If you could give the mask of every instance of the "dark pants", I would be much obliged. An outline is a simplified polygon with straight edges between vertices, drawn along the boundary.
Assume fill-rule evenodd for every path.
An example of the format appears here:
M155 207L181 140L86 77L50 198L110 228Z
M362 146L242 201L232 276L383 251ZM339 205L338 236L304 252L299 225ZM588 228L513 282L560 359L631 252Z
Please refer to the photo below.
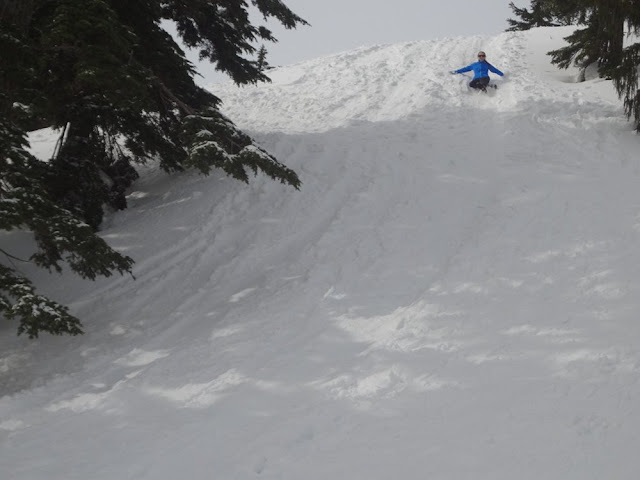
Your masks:
M488 85L490 80L489 77L483 77L481 78L473 79L469 84L470 87L476 89L482 89L482 90L486 89L487 85Z

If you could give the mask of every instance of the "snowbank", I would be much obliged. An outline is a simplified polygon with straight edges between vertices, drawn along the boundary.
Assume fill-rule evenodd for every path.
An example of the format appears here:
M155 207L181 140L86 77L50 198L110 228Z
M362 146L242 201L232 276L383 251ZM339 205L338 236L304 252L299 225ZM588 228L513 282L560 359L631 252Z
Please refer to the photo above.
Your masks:
M10 336L14 325L2 326L0 425L2 478L26 480L219 478L224 479L537 479L634 479L640 466L636 451L640 426L640 361L638 316L640 292L640 205L638 143L608 82L595 80L576 85L548 64L544 52L560 45L563 29L540 29L536 31L369 47L276 70L271 84L240 89L218 86L226 114L302 177L300 193L260 177L247 187L228 179L187 174L170 177L151 169L130 195L130 209L111 217L103 236L136 259L135 281L125 277L88 284L70 277L39 278L42 291L70 304L89 332L81 338L43 338L35 342ZM481 48L506 75L494 96L468 92L465 79L446 72L469 63Z

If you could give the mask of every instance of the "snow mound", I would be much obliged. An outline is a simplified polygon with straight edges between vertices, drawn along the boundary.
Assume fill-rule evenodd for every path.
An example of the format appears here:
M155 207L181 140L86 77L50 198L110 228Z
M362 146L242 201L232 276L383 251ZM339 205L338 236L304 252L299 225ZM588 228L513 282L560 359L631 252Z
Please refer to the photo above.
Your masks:
M442 108L473 109L505 111L543 110L546 115L564 116L578 105L593 104L593 108L601 109L604 101L609 109L594 116L619 116L619 103L610 88L593 88L594 81L580 88L562 84L575 81L576 70L560 71L550 64L546 52L558 46L572 30L568 28L543 28L524 33L507 32L494 37L481 36L452 38L399 44L371 46L274 70L270 73L272 84L239 88L230 83L213 85L212 89L224 100L226 112L243 127L256 131L319 132L366 122L393 121L437 112ZM490 100L469 94L467 86L470 77L450 75L450 71L476 61L475 53L480 50L488 51L488 60L508 75L504 79L491 74L500 92Z
M35 342L11 336L13 325L4 325L0 345L0 407L1 477L22 480L223 478L228 479L426 478L511 480L633 478L638 472L637 439L640 428L640 324L637 320L640 294L640 173L637 167L638 143L608 82L571 83L573 72L557 72L544 53L561 45L566 29L541 29L529 32L368 47L273 71L273 84L238 89L230 85L215 86L227 114L303 178L300 193L259 176L247 187L227 178L202 177L189 173L169 177L151 167L129 196L130 209L110 217L103 234L110 243L136 259L135 280L125 277L87 284L69 276L49 277L34 271L42 291L66 303L84 320L88 334L79 338L43 338ZM493 95L469 93L465 79L446 72L469 63L481 48L506 75ZM0 242L22 242L22 235L0 237Z

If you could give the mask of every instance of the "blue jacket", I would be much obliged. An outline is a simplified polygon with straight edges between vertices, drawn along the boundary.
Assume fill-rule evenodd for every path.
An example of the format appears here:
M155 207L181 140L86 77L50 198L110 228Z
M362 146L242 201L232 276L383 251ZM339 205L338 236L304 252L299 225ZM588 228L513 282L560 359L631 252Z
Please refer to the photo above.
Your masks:
M501 76L505 75L499 70L486 61L480 61L454 71L457 73L462 73L470 71L474 71L474 79L489 77L489 71Z

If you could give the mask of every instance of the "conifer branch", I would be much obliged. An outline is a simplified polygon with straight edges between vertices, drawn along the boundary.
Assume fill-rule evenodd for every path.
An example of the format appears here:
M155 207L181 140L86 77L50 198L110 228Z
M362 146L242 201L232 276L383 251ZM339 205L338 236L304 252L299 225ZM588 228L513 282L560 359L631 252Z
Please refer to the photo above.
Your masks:
M177 105L188 115L196 115L197 111L178 98L164 83L158 79L157 81L157 85L166 96Z
M10 259L13 260L19 261L25 263L32 263L28 260L25 260L21 258L15 256L11 254L4 250L5 249L0 248L0 252Z
M166 171L179 171L191 166L205 173L217 167L233 177L247 182L248 173L261 171L274 179L298 188L300 183L295 173L264 151L217 110L220 100L194 82L195 70L182 49L162 27L162 20L174 21L182 40L238 83L246 84L269 80L251 58L256 40L276 41L269 29L252 23L248 10L253 7L288 28L306 24L279 0L232 1L234 8L219 8L219 2L208 1L151 0L143 2L45 0L0 0L0 144L4 158L0 158L1 230L23 228L34 233L35 251L27 261L50 271L60 271L63 265L87 280L130 271L134 260L115 251L95 233L103 220L105 204L115 209L127 208L125 192L139 175L132 164L154 158ZM79 321L69 316L64 307L32 293L28 280L0 263L0 315L21 319L19 330L34 338L40 332L80 334ZM49 126L62 130L50 161L42 163L29 153L26 132L36 125ZM2 249L0 258L25 262ZM264 48L260 66L267 68ZM12 105L24 106L19 112Z

